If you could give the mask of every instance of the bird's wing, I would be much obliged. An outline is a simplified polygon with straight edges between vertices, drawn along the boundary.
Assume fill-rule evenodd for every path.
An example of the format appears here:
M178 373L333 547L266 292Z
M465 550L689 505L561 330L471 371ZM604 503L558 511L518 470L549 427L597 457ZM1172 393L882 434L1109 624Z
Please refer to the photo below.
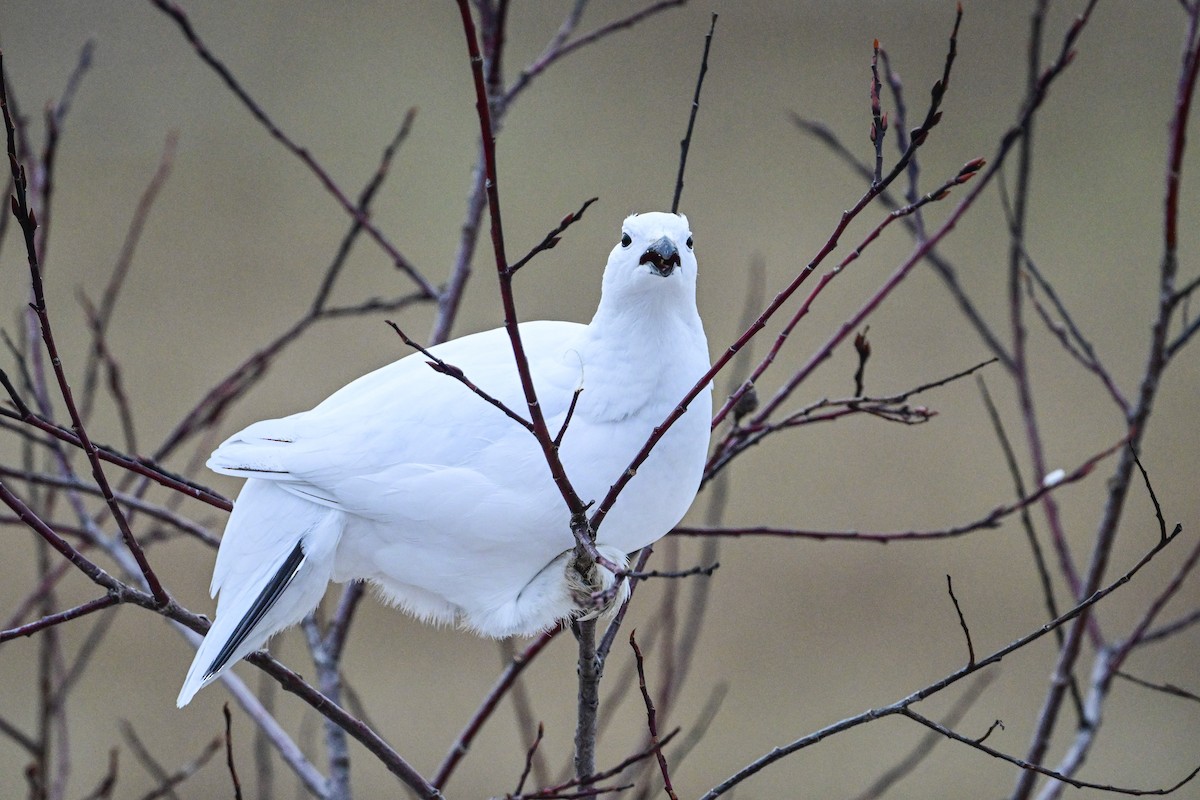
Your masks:
M387 472L391 481L445 467L470 469L473 456L497 441L515 435L530 436L513 421L458 380L429 368L427 357L419 352L377 370L348 384L310 411L253 424L221 444L208 460L208 467L219 473L281 482L282 488L321 505L342 508L338 488L345 480ZM580 381L580 366L570 358L572 343L585 326L564 322L529 322L520 328L544 415L551 419L564 414ZM528 416L507 334L500 329L460 338L431 349L432 354L462 371L471 382L518 414Z

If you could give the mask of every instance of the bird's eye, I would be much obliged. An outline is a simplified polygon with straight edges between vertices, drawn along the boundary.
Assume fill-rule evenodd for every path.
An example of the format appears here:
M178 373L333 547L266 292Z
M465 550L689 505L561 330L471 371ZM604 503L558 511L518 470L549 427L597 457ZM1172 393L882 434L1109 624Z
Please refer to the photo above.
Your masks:
M693 247L693 239L690 235L686 241L686 246L690 249L694 248Z
M621 246L626 248L632 245L632 240L629 234L623 232L621 240Z

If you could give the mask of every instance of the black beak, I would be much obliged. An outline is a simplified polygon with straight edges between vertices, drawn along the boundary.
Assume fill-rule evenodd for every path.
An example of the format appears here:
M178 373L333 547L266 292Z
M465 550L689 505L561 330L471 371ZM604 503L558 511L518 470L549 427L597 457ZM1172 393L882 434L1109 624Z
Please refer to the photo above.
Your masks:
M674 269L680 266L680 259L678 251L674 244L668 237L664 236L650 245L640 258L639 264L650 264L655 273L663 277L671 275Z

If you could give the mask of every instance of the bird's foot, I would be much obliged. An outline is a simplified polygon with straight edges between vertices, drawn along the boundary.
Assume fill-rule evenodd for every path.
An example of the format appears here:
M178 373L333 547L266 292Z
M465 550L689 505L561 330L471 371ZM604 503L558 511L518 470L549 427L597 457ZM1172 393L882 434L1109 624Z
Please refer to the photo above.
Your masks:
M573 556L566 562L565 575L568 590L577 610L573 615L574 620L582 620L610 616L623 604L629 593L628 583L624 577L620 578L619 583L616 577L611 571L588 558L586 566L578 556ZM620 565L624 565L625 557L623 553L615 560L608 553L601 554Z

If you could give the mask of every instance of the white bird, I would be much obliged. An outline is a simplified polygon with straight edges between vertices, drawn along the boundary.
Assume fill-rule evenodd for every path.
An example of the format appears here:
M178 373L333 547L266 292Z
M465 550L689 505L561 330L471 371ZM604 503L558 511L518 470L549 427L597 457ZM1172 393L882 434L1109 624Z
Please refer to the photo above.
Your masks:
M351 382L310 411L256 423L220 444L207 463L215 472L247 478L227 524L215 563L210 593L219 596L215 620L196 654L176 702L183 707L198 691L279 631L297 623L320 602L329 581L369 581L384 598L425 621L455 623L485 636L531 635L582 613L568 511L534 435L455 379L429 369L427 356L415 353ZM695 302L697 267L687 218L671 212L628 216L603 274L601 303L589 325L554 320L521 323L520 332L542 410L552 435L560 431L577 390L581 389L558 452L570 480L583 501L602 499L651 434L710 367L707 343ZM624 566L628 554L661 538L682 518L698 491L708 446L712 387L700 393L654 448L598 529L597 549L610 560ZM430 350L517 413L528 413L508 335L498 328L447 342ZM597 583L609 589L615 576L598 567Z

